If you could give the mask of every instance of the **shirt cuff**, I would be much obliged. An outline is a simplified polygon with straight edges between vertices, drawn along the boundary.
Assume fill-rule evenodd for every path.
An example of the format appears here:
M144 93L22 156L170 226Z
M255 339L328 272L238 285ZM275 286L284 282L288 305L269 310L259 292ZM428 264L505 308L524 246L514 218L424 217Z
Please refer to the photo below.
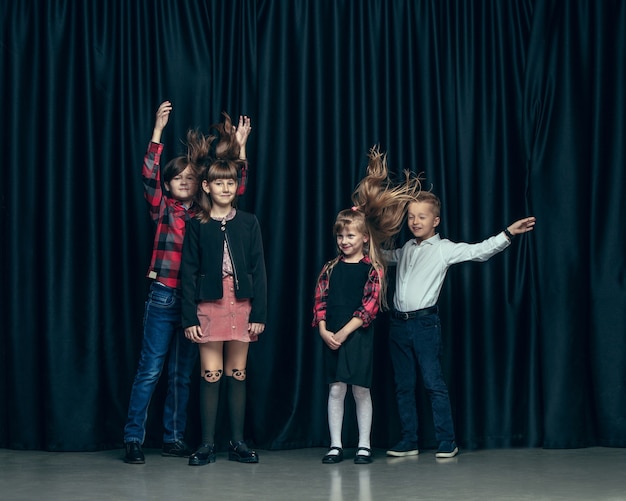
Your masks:
M148 146L148 152L153 153L161 153L163 149L163 144L161 143L157 143L150 141L149 145Z

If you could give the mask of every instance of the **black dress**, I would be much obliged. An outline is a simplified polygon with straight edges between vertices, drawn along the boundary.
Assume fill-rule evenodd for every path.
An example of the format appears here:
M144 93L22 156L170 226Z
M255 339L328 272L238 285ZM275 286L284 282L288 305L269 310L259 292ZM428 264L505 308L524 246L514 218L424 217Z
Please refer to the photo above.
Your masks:
M372 382L373 360L373 327L371 323L367 328L360 328L351 334L338 350L332 350L324 344L324 360L326 383L342 382L370 388ZM333 269L330 276L326 310L326 326L329 331L336 332L340 329L352 318L354 313L361 305L365 287L372 265L363 262L355 263L347 263L340 260Z

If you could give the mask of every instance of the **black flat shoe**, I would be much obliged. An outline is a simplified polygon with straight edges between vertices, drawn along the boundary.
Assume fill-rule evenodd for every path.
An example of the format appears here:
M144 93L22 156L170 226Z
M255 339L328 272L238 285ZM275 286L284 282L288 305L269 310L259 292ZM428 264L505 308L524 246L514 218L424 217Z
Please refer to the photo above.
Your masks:
M337 450L339 454L326 454L322 459L322 464L335 464L339 463L343 461L343 449L339 447L334 446L330 447L329 451Z
M163 443L162 448L162 456L169 457L189 457L194 451L182 440L177 440L179 441L168 443Z
M129 464L145 464L145 457L140 443L136 442L130 442L125 444L125 456L124 461Z
M230 441L228 459L232 461L236 461L242 463L258 463L259 459L257 453L253 450L248 449L244 441L239 441L234 443Z
M372 457L372 453L371 449L363 447L359 447L356 454L354 458L354 464L369 464L373 461ZM361 451L365 451L366 453L362 455Z
M204 443L200 445L200 446L196 452L192 454L189 458L188 464L192 466L204 465L215 462L216 458L215 445Z

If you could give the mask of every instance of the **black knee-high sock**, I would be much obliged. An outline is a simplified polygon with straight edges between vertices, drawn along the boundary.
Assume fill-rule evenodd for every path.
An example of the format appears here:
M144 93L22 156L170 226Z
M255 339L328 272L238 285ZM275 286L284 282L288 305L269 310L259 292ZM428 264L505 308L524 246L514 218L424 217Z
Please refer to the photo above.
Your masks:
M237 379L231 376L226 376L228 401L229 409L232 443L243 440L244 423L245 417L246 393L246 381Z
M202 428L202 443L214 444L214 437L215 433L220 384L221 379L215 382L209 382L202 378L200 385L200 409Z

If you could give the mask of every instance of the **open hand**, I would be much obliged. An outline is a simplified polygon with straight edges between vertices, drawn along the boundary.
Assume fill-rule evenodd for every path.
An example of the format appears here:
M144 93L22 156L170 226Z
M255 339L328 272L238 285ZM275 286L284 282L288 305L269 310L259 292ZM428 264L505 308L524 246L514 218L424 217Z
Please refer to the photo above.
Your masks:
M237 127L233 126L234 131L236 140L240 147L244 147L247 141L252 129L251 124L251 120L249 116L239 116L239 122Z
M513 223L507 228L510 233L514 235L528 232L533 230L536 221L536 217L531 216L519 220Z

